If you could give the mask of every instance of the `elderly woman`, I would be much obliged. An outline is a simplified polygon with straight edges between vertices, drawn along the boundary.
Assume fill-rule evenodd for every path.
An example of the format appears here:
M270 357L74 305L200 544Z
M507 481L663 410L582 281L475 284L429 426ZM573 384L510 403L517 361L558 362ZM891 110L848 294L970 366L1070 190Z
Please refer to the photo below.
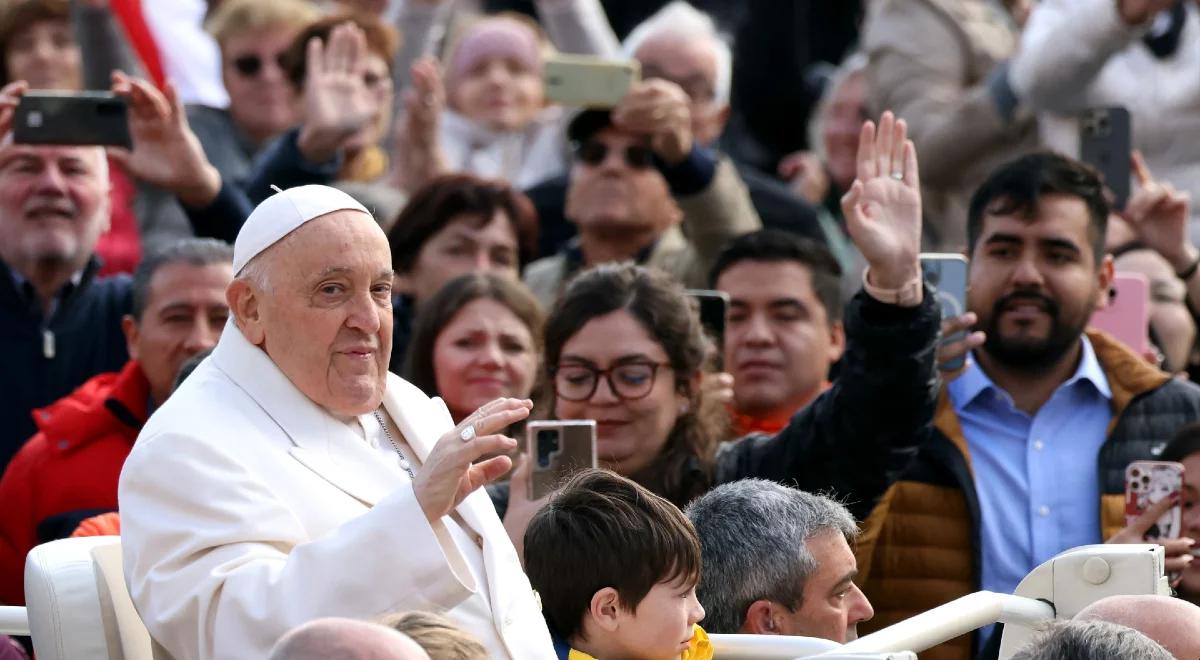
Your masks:
M188 119L207 156L224 179L240 183L248 177L253 159L265 144L297 123L299 99L282 66L282 57L299 31L320 17L317 11L307 0L224 0L209 17L205 27L217 42L221 55L221 76L230 99L228 110L196 105L188 107Z

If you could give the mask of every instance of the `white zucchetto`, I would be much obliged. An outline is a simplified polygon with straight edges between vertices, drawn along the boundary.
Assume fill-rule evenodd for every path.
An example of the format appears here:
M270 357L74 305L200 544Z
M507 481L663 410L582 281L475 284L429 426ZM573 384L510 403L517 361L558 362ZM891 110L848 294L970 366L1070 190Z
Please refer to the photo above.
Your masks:
M260 203L249 216L239 232L234 245L233 272L237 275L250 260L290 233L309 221L333 212L343 210L355 210L370 215L366 208L345 192L335 188L321 185L306 185L278 192Z

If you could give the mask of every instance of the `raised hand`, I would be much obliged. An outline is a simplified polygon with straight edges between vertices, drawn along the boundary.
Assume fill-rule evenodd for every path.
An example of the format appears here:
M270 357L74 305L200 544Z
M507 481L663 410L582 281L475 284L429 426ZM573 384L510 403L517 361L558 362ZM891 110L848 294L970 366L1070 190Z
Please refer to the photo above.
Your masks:
M331 160L345 143L374 119L379 110L379 105L364 83L367 55L366 37L361 28L350 21L334 27L325 43L315 37L307 42L306 69L304 91L304 121L298 141L301 152L308 161L317 163Z
M624 130L651 135L651 149L665 162L672 165L682 162L691 151L694 140L691 127L690 100L686 93L677 84L661 79L651 79L634 84L618 106L612 110L612 122Z
M1190 238L1188 227L1190 216L1190 194L1176 190L1170 183L1159 183L1154 179L1141 154L1135 151L1132 155L1132 169L1139 186L1127 203L1124 215L1139 239L1166 259L1177 273L1187 269L1200 254Z
M425 460L414 481L416 498L428 520L432 522L449 513L471 493L483 486L501 477L511 469L512 461L508 456L502 455L479 461L485 455L509 452L517 446L515 441L499 433L514 423L527 417L533 405L529 400L499 399L486 404L453 429L441 437Z
M448 170L440 143L438 129L442 111L445 103L445 92L440 70L436 59L427 55L417 60L410 69L412 85L404 95L405 115L397 125L396 144L397 183L401 189L411 192L432 178Z
M124 165L134 177L163 188L177 195L185 205L195 208L207 206L216 197L221 185L220 174L208 160L198 139L188 124L183 104L172 84L168 82L163 93L145 80L131 78L120 72L113 72L111 92L126 99L128 106L128 119L133 145L132 152L114 148L107 151Z
M0 136L6 139L11 130L14 113L22 95L28 90L28 83L19 80L9 83L0 89Z
M532 459L525 453L518 457L516 465L509 480L509 497L503 524L520 558L524 560L523 547L524 535L532 518L549 500L552 494L547 494L539 499L531 499L528 489L528 482L532 467Z
M849 191L842 197L841 204L850 236L869 263L871 285L887 289L897 289L920 276L919 259L922 219L918 165L913 143L906 139L906 123L902 120L896 121L891 112L884 112L877 131L874 122L865 121L860 135L857 159L857 176Z

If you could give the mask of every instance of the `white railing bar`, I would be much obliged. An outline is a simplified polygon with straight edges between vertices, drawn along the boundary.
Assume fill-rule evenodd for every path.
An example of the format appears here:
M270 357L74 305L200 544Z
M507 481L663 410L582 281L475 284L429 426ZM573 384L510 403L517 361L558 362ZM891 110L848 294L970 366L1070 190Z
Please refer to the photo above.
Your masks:
M828 650L840 648L840 644L826 639L795 636L740 634L710 634L708 639L712 642L715 660L793 660L794 658L815 655Z
M30 629L26 607L0 606L0 634L10 635L27 636L30 634Z
M846 644L838 652L857 652L922 651L982 627L998 622L1029 627L1055 618L1054 607L1042 601L1006 594L983 591L965 596Z

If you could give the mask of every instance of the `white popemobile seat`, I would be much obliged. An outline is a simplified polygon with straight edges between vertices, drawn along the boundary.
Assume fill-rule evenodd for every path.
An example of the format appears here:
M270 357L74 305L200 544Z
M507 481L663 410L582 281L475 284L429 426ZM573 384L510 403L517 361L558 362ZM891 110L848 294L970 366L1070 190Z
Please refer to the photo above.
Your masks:
M123 578L120 538L115 536L62 539L38 546L29 554L26 562L25 585L29 628L38 660L151 660L151 640L134 608Z
M1159 545L1087 545L1066 551L1035 569L1022 581L1013 595L979 591L844 645L816 638L710 634L718 660L778 660L817 657L827 660L916 660L916 653L995 622L1006 623L999 659L1006 660L1031 639L1033 628L1047 620L1070 618L1089 604L1113 594L1170 594L1164 571L1164 553ZM122 575L120 541L118 536L58 540L35 548L27 559L25 581L28 608L0 607L0 634L32 634L38 660L151 660L151 641L130 600Z

